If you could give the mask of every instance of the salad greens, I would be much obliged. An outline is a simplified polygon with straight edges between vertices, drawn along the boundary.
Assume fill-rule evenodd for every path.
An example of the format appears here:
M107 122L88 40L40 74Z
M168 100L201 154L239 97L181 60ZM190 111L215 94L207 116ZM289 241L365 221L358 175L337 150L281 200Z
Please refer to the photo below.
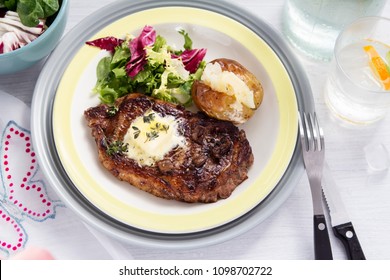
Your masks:
M186 31L180 30L179 32L184 38L183 50L176 50L168 45L165 38L156 34L156 31L150 26L145 26L139 36L134 38L129 37L124 40L113 37L101 38L85 43L110 52L110 55L103 58L98 63L96 72L97 76L97 81L93 91L98 94L102 102L108 104L112 104L116 99L133 92L143 93L163 100L187 106L192 103L191 94L191 88L194 81L200 79L206 63L203 59L206 53L206 49L192 49L192 41Z
M0 8L4 7L11 11L16 11L18 14L23 25L30 27L36 27L39 23L39 19L46 18L52 15L59 10L59 0L0 0Z

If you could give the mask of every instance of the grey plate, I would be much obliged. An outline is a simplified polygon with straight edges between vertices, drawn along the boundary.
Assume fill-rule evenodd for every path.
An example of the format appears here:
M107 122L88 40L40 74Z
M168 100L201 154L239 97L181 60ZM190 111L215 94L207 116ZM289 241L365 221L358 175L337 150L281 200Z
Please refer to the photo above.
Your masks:
M33 141L40 165L48 181L59 194L64 202L69 206L85 221L98 229L119 239L133 244L163 248L188 249L211 245L231 239L251 229L263 221L282 205L294 188L301 176L304 169L299 145L297 144L290 163L284 175L269 196L249 212L237 219L227 224L205 231L187 234L164 234L144 231L124 224L108 216L89 203L79 192L77 188L68 177L59 159L54 143L52 128L52 117L53 103L58 85L66 68L79 49L88 39L102 28L119 19L130 14L148 9L163 7L191 7L204 9L227 16L246 26L268 43L283 63L291 78L296 94L299 110L313 111L314 105L309 83L303 70L286 43L277 32L256 16L228 2L195 0L190 1L174 0L135 0L131 1L123 0L113 3L90 15L75 28L67 34L48 59L41 73L36 85L32 102L32 117L31 124Z

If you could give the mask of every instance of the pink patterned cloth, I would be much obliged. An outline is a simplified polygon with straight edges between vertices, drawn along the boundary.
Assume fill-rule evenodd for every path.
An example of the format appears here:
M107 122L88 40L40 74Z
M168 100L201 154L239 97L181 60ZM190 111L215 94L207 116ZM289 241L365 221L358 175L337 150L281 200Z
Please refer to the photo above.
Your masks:
M109 258L107 253L94 236L81 220L67 208L45 179L38 163L37 155L35 153L31 137L30 124L30 109L21 101L10 95L0 91L0 259L15 258L30 258L93 259Z

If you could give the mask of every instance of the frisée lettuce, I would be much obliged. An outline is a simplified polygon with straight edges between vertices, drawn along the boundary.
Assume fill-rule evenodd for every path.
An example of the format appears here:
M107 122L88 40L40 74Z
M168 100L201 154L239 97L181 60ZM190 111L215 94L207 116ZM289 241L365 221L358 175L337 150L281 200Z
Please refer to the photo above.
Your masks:
M193 49L191 39L186 31L180 30L178 33L184 37L183 50L176 50L168 45L165 38L157 34L153 27L149 26L145 26L137 38L128 36L126 39L118 39L111 36L86 42L86 44L108 51L110 55L103 58L98 63L96 72L97 76L97 81L93 91L99 95L101 102L108 104L112 104L115 100L129 93L143 93L162 100L187 106L192 103L191 94L191 88L194 81L200 79L204 68L206 64L204 60L206 53L206 49Z

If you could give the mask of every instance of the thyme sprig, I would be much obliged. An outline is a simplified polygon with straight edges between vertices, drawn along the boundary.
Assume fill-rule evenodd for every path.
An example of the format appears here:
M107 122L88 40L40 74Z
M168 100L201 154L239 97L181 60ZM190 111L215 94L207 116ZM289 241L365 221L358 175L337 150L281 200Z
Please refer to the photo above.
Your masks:
M157 138L158 138L159 134L158 131L154 130L150 131L152 132L147 132L146 134L146 138L145 143L149 141L151 141Z
M143 122L146 123L151 123L155 118L155 114L153 113L151 113L148 115L143 116Z
M133 136L134 134L134 139L137 139L139 136L141 132L139 128L135 126L132 126L133 131L134 129L134 133Z
M121 155L124 153L128 152L128 143L124 143L121 141L117 140L109 144L108 145L106 151L109 156L110 156L117 155L115 154Z
M118 107L113 105L114 106L109 106L106 111L106 112L109 117L112 117L116 115L119 110L119 108Z
M146 132L145 133L146 139L144 143L151 141L159 137L159 132L163 132L167 133L169 129L169 125L160 123L161 122L155 122L153 125L152 123L155 119L155 115L154 113L150 113L150 114L143 116L143 122L146 123L151 124L151 126L149 126L150 131ZM141 130L136 126L132 126L134 138L135 139L136 139L140 136L141 132Z

